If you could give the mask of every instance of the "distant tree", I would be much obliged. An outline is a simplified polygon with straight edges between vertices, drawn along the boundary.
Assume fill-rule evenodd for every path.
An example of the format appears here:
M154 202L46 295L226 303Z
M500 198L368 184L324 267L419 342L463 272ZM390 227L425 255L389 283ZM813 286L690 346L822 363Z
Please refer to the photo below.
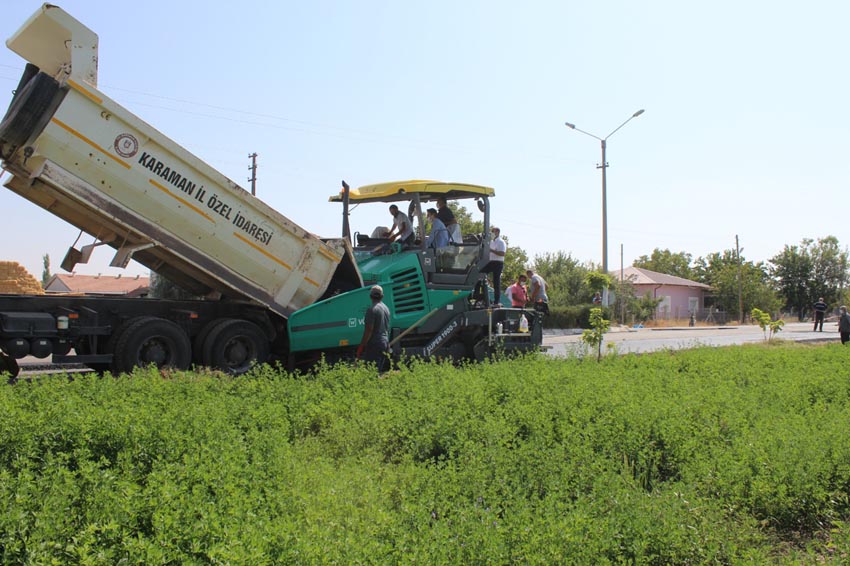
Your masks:
M611 285L612 279L610 275L597 271L588 271L585 275L585 283L593 292L600 292Z
M548 285L547 292L551 306L567 306L590 303L592 292L586 283L585 278L590 269L569 254L562 251L554 253L548 253L537 255L532 263L531 268L545 279Z
M628 316L637 322L642 323L652 320L659 306L664 299L660 297L653 297L651 291L646 291L645 294L639 297L633 294L625 297L626 305L626 312Z
M50 258L48 253L43 256L43 269L41 282L44 289L47 285L51 277L50 264Z
M823 297L827 303L834 307L843 301L843 292L847 285L848 251L840 249L838 240L833 236L827 236L816 241L804 238L799 246L786 246L781 252L769 260L773 265L772 274L784 302L785 307L793 310L801 321L811 309L812 305L818 298Z
M784 302L784 308L794 311L801 322L812 303L810 299L812 293L810 288L812 271L812 260L806 246L790 246L786 245L781 252L769 260L773 265L771 274L776 282L779 292Z
M838 239L833 236L827 236L809 244L809 251L812 261L811 302L813 303L821 296L834 308L847 281L848 251L840 249Z
M662 250L656 247L650 256L642 255L633 262L633 266L664 274L676 276L688 279L693 279L693 271L691 267L692 258L691 254L684 252L673 253L668 249Z
M504 288L513 283L517 276L521 273L525 273L528 262L528 256L526 251L522 247L511 246L508 237L502 234L502 238L507 242L507 249L503 271L502 282Z
M649 290L643 295L639 294L631 278L621 280L612 278L609 289L614 295L615 299L612 308L616 311L616 316L623 323L643 323L653 318L658 306L664 298L655 298Z
M695 262L694 271L696 280L712 286L715 305L730 314L737 316L739 309L739 278L744 313L750 313L754 307L766 312L777 313L782 302L775 290L767 268L763 262L754 263L741 257L739 270L739 260L734 250L726 250L722 252L717 252L698 258Z
M152 271L150 281L149 294L150 298L178 300L195 299L200 298L181 287L169 279L157 273Z
M456 201L447 202L447 206L452 210L461 229L462 234L466 235L471 234L482 235L484 231L483 220L474 220L471 212L467 210L464 206L459 205Z

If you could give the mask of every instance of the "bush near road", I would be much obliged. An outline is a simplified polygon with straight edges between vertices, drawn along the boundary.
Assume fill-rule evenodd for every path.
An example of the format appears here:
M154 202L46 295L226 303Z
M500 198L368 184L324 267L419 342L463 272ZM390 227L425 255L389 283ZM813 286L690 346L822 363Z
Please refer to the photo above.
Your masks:
M119 378L76 375L73 381L55 376L0 389L0 560L5 564L547 564L778 564L843 563L850 548L850 383L846 349L838 345L769 344L609 357L596 361L538 356L462 367L414 363L379 380L370 368L329 367L312 376L291 377L264 367L239 379L204 373L141 371Z

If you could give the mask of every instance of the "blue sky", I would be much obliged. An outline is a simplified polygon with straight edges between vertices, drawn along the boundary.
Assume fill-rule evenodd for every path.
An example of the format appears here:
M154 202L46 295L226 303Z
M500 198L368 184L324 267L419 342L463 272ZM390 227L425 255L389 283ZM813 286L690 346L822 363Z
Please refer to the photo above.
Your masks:
M846 212L850 165L847 55L850 51L850 4L837 1L624 2L380 1L244 1L240 3L148 0L144 3L67 0L58 4L100 35L99 89L247 189L249 153L258 152L258 196L301 226L323 237L340 234L340 208L326 201L344 179L354 186L392 180L426 178L494 186L494 220L511 242L533 255L564 250L582 261L601 262L601 186L599 141L563 126L566 120L603 138L639 108L647 111L608 139L608 215L609 269L619 269L621 243L626 264L658 247L699 256L734 248L737 233L747 259L765 260L803 239L836 235L843 249L850 241ZM55 270L78 231L7 190L0 190L6 237L0 259L18 261L40 276L42 254L49 253ZM15 53L0 47L0 105L7 104L25 63ZM5 0L0 35L7 39L41 3ZM112 273L109 250L98 250L91 264L77 267L80 273ZM376 221L365 213L352 218L352 229L370 232ZM147 273L134 264L130 272Z

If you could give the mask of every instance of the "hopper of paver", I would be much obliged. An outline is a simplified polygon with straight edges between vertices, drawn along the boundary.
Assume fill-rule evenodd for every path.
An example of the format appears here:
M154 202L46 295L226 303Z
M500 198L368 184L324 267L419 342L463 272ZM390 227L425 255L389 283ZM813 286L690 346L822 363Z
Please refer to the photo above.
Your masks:
M217 294L260 303L284 317L328 295L363 285L349 243L344 239L320 239L262 202L97 89L97 35L61 9L45 3L7 42L7 46L29 62L0 127L0 150L4 168L10 175L4 186L86 232L93 238L92 243L69 251L62 268L86 261L94 247L104 244L117 250L111 265L122 267L132 258L199 295Z

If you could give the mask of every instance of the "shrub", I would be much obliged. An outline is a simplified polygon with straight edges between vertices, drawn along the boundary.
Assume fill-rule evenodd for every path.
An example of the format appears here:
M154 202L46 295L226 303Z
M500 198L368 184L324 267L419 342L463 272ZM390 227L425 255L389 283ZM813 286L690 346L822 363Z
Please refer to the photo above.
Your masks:
M601 346L604 338L604 334L610 329L610 321L603 318L602 312L602 308L592 308L590 314L590 324L591 328L583 331L581 339L586 345L592 349L596 350L597 362L601 361L602 355Z
M544 328L563 328L567 329L574 328L590 328L590 313L592 308L601 308L597 305L586 304L564 307L550 307L550 314L545 317L543 321ZM603 312L603 317L610 320L611 318L611 306L607 307L601 307Z
M537 355L459 367L414 361L378 379L369 368L329 367L297 379L264 366L239 379L221 375L137 370L132 376L77 375L71 380L52 376L0 389L0 562L7 564L580 564L811 564L844 559L850 550L850 383L847 379L845 348L838 346L760 345L606 357L598 365Z

